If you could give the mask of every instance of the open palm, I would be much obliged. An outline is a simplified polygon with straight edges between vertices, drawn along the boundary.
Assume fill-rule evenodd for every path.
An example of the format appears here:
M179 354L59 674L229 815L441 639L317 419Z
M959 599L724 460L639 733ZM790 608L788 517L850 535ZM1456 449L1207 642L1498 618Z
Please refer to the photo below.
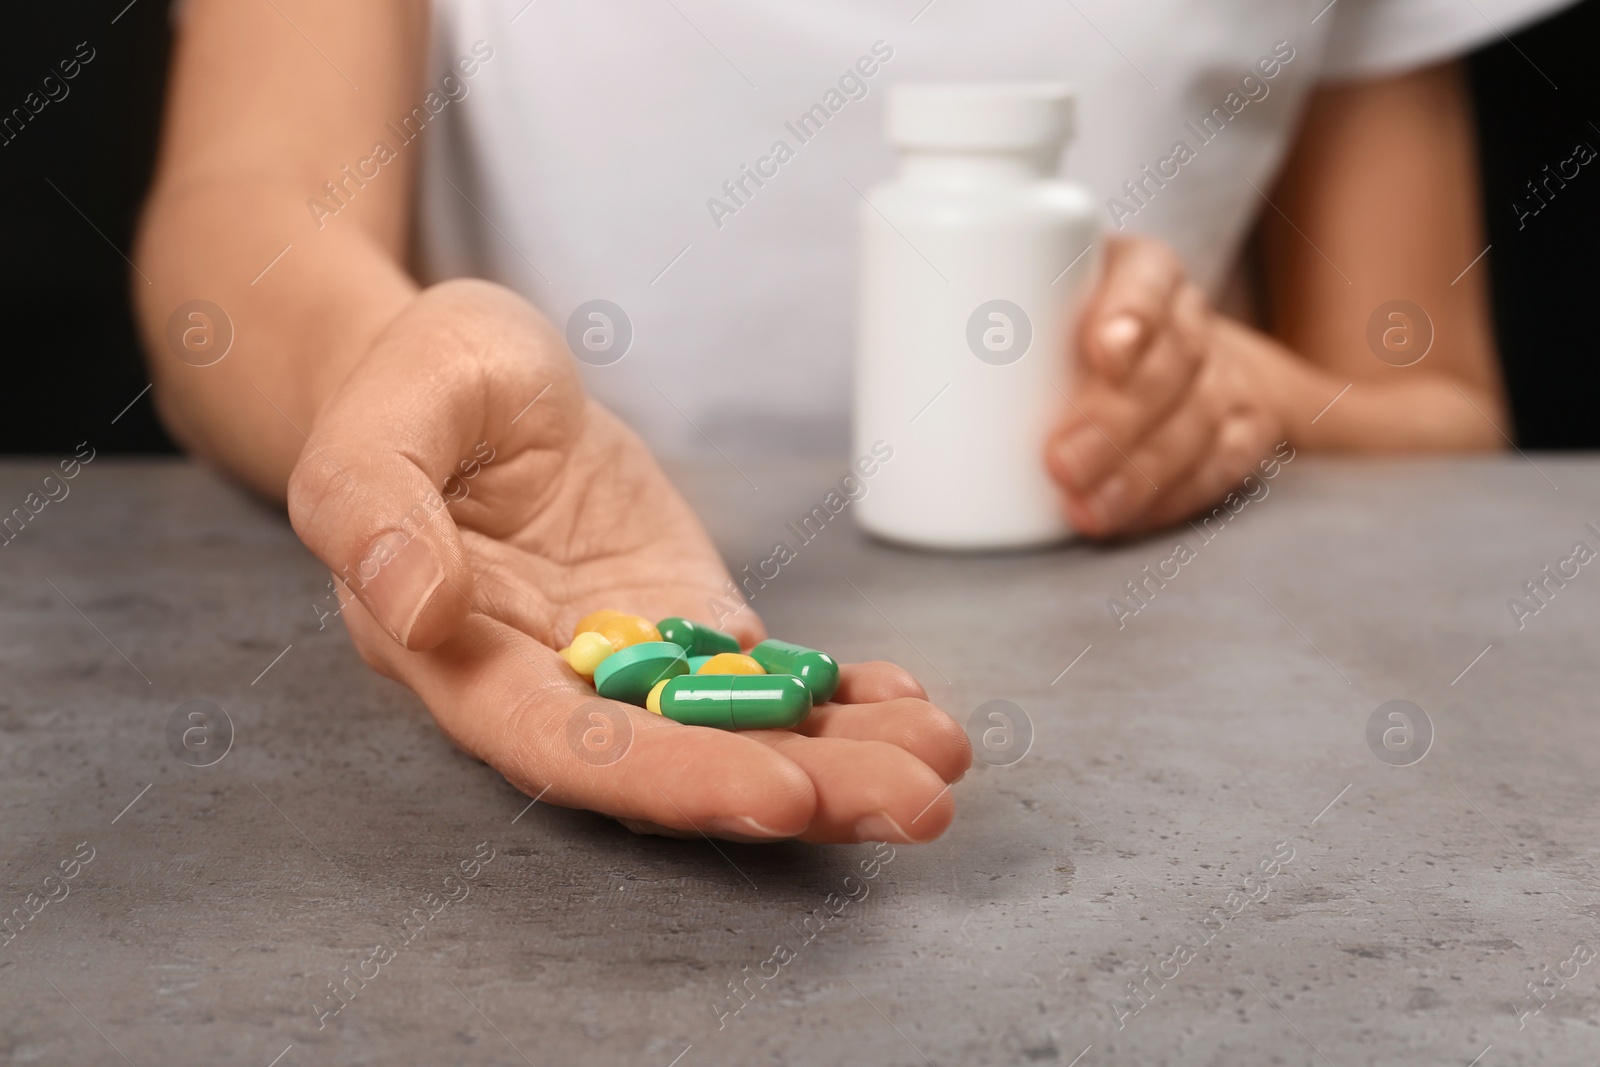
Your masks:
M614 608L653 619L675 614L713 624L710 604L729 604L726 570L701 526L634 433L584 395L561 339L515 295L481 282L450 282L425 291L390 326L318 418L290 485L290 516L303 539L355 592L343 615L366 662L417 691L447 733L530 795L611 815L640 830L749 839L799 838L810 841L927 840L942 832L954 814L947 787L971 762L966 737L906 672L886 663L845 665L838 693L796 730L729 732L681 725L627 705L604 700L553 651L569 642L575 622L596 608ZM764 635L754 611L743 607L723 624L747 645Z

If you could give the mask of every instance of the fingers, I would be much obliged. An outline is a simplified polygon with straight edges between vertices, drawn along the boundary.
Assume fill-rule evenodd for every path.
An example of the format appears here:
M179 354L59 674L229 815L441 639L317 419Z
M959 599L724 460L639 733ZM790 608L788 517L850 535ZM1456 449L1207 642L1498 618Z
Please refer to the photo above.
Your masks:
M832 701L839 704L856 704L875 703L907 697L925 701L928 695L921 685L907 672L895 664L882 661L841 665L839 684Z
M961 726L946 713L922 699L902 698L871 704L825 704L816 708L796 732L811 737L887 743L910 754L927 766L944 782L955 782L970 768L972 756L970 741Z
M410 652L382 639L370 617L356 604L345 614L360 647L379 669L402 681L420 695L450 738L492 765L520 790L558 805L592 810L629 822L647 823L693 834L771 839L799 836L810 826L817 799L810 778L794 762L746 734L687 727L628 705L602 699L549 649L507 625L475 613L445 642L429 652Z
M349 445L353 438L344 428L331 426L306 449L289 484L289 514L298 535L374 615L391 639L409 647L424 648L437 643L467 614L472 581L448 507L429 474L406 457L390 452L364 454Z
M1108 253L1106 277L1084 317L1079 344L1085 356L1069 414L1047 447L1046 468L1064 491L1064 508L1073 527L1090 536L1106 536L1122 530L1167 493L1163 486L1183 482L1202 460L1221 418L1221 406L1207 376L1215 377L1210 309L1203 293L1187 280L1174 253L1159 242L1139 239L1115 242ZM1119 330L1138 341L1120 347L1108 338Z
M962 727L942 710L929 703L924 688L903 668L884 661L842 665L840 683L832 701L816 707L797 731L808 736L889 743L915 756L946 782L954 782L971 767L971 745Z
M1124 465L1134 449L1188 399L1207 362L1209 346L1209 310L1202 292L1187 282L1176 290L1169 322L1154 339L1139 364L1125 380L1112 384L1089 375L1075 387L1072 409L1050 445L1051 471L1064 488L1084 495Z
M1189 517L1219 502L1253 470L1256 462L1270 447L1269 435L1264 424L1249 415L1236 415L1225 418L1218 429L1213 443L1203 459L1187 477L1175 483L1173 491L1154 500L1147 510L1128 522L1128 533L1161 528Z
M1164 242L1142 237L1112 238L1107 247L1100 282L1084 309L1079 326L1079 353L1089 366L1113 381L1122 381L1166 325L1172 296L1185 279L1185 272L1176 254Z
M429 652L409 652L384 639L362 605L352 604L345 615L363 652L377 668L415 689L453 740L489 763L522 791L552 803L597 811L650 831L762 841L794 837L817 842L926 841L944 832L955 810L945 785L971 762L965 736L945 714L912 697L871 705L824 705L813 712L815 737L784 731L730 732L682 725L633 707L601 699L551 651L504 623L474 613L449 640Z
M1125 532L1131 522L1161 500L1174 495L1185 495L1195 470L1205 462L1214 448L1222 415L1221 404L1209 382L1214 375L1200 384L1170 416L1124 456L1119 456L1120 467L1087 491L1069 490L1064 502L1073 527L1088 536L1101 537L1117 532Z
M750 735L792 759L812 779L819 802L803 841L850 841L883 840L898 843L928 841L942 833L953 817L954 805L947 788L970 768L972 756L969 739L957 721L927 701L924 689L903 669L886 661L844 665L834 701L816 707L796 732L758 731Z
M513 413L490 410L490 401L508 392L533 394L534 380L507 385L517 371L491 371L482 353L503 351L509 342L494 330L533 337L543 328L531 309L491 286L453 283L423 294L391 324L320 414L288 485L289 515L298 535L369 610L392 639L413 650L433 647L448 636L468 613L474 585L449 503L466 489L459 472L489 460L507 444L503 430L490 442L490 432L509 423ZM569 383L555 383L541 416L557 415L579 395ZM516 360L500 360L496 367L516 366Z
M754 731L746 735L793 761L814 782L817 804L809 826L800 839L815 842L889 841L897 844L930 841L946 830L955 812L948 785L928 765L905 750L885 742L804 736L783 731Z

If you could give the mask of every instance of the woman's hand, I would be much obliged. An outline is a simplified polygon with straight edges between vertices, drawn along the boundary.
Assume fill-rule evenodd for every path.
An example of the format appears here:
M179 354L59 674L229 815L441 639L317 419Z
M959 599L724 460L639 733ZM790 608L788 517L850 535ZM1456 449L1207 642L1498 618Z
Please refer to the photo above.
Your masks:
M1047 467L1064 492L1065 508L1074 528L1093 538L1139 532L1174 523L1220 499L1283 437L1271 361L1245 336L1249 331L1213 313L1203 293L1187 277L1174 252L1153 238L1113 238L1107 249L1101 280L1080 314L1072 408L1047 447Z
M947 788L971 763L966 735L903 670L886 663L846 665L836 699L815 709L799 731L731 732L684 726L634 707L604 700L556 654L583 615L606 606L654 619L674 614L716 623L711 605L724 603L729 576L699 523L634 434L585 396L560 336L518 297L484 282L450 282L425 291L393 321L321 412L290 482L289 507L296 530L343 584L347 626L367 663L418 692L448 735L532 796L610 815L633 827L677 834L828 842L929 840L943 831L954 814ZM746 607L725 624L747 645L763 637L760 621Z

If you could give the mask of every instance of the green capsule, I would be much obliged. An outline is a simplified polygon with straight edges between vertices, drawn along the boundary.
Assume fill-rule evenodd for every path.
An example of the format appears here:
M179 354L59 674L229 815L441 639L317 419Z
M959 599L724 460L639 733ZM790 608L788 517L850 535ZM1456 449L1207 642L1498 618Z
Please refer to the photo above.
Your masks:
M650 691L660 680L688 673L688 660L681 647L673 643L662 641L633 644L617 651L600 662L594 676L595 687L601 697L628 703L643 707Z
M759 643L748 653L771 675L792 675L801 679L809 690L814 704L825 703L835 694L839 680L839 668L837 662L827 654L788 642L768 639Z
M683 724L734 730L751 729L789 729L807 719L812 705L810 694L802 680L793 676L769 675L686 675L671 678L650 694L646 707Z
M680 617L669 617L661 620L656 626L663 640L679 645L689 656L708 656L724 652L740 652L739 641L730 634Z

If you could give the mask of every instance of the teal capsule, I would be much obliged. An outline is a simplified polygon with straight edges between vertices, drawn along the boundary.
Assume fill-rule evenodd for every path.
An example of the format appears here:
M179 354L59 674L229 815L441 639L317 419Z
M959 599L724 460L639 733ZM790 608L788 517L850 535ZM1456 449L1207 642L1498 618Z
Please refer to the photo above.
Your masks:
M741 652L740 645L735 637L719 630L679 617L667 617L656 624L663 640L679 645L690 656L709 656L724 652Z
M839 668L837 662L827 654L788 642L770 639L758 643L749 653L770 675L792 675L801 679L809 691L814 704L825 703L835 694L839 680Z
M660 680L689 672L688 663L682 649L674 643L664 642L643 642L625 647L602 660L595 671L594 683L599 696L644 707L649 692Z
M649 695L646 708L683 724L734 730L753 729L789 729L806 720L812 705L811 696L803 681L797 677L780 675L684 675L673 677L658 685Z
M713 657L709 655L691 655L688 657L689 671L690 674L698 673L701 667Z

